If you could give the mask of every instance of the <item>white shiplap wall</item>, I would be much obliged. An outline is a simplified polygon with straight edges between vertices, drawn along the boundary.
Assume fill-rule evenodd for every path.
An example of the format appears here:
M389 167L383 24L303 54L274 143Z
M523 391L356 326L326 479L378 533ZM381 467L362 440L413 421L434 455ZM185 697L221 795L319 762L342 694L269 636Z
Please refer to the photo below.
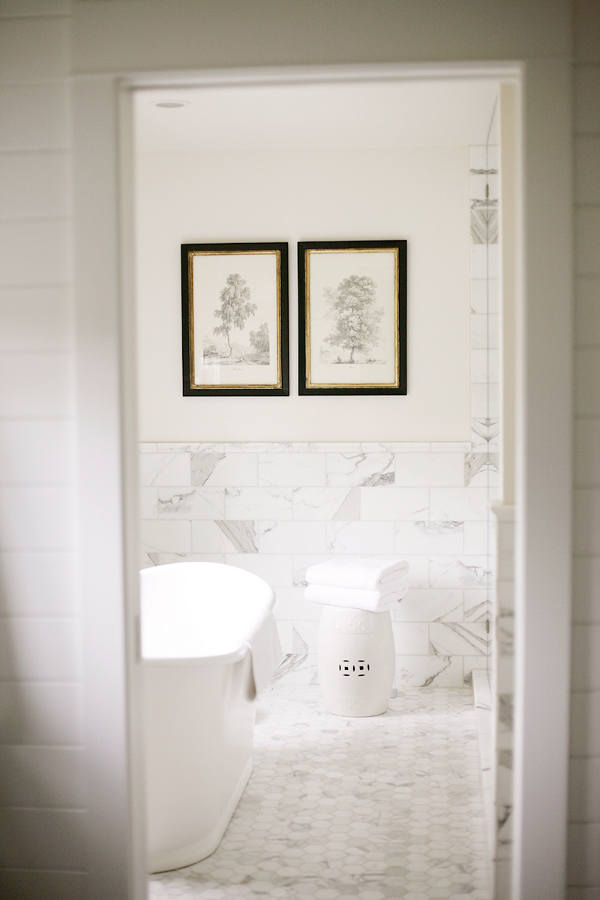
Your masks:
M73 343L71 306L69 101L70 23L68 0L0 0L0 385L0 756L0 896L71 900L82 897L85 890L83 834L84 804L81 691L80 630L75 588Z
M575 390L574 563L572 650L571 739L569 817L569 900L596 900L600 895L600 697L600 3L587 0L575 0L574 134L575 270Z

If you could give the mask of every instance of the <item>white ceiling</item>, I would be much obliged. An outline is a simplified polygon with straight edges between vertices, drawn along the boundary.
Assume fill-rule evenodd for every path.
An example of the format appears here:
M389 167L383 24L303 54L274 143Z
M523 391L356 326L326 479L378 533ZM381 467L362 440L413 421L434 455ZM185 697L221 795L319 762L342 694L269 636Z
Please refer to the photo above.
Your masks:
M140 91L134 94L137 152L151 152L259 150L265 148L287 150L414 147L454 147L485 143L498 90L497 83L490 81L448 81L443 81L273 85L246 87L215 87ZM185 102L182 108L158 108L156 103L171 101Z

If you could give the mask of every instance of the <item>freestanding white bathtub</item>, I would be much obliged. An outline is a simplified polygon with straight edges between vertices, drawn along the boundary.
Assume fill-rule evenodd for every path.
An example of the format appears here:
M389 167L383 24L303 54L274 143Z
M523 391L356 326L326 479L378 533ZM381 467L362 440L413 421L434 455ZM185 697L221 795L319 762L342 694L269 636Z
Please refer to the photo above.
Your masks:
M216 563L182 562L141 570L141 608L146 776L147 836L150 872L159 872L191 864L211 854L217 848L251 773L256 693L271 677L281 655L273 615L274 595L270 586L257 576L235 567Z

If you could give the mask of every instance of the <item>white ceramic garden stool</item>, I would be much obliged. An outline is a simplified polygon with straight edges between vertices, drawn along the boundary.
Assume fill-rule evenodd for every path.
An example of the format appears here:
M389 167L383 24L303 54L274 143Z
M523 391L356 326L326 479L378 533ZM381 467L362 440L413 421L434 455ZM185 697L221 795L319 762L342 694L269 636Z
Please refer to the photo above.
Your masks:
M393 684L395 665L395 654L390 611L374 612L353 608L325 605L321 612L318 640L318 671L321 691L327 710L335 715L356 717L380 715L387 710Z

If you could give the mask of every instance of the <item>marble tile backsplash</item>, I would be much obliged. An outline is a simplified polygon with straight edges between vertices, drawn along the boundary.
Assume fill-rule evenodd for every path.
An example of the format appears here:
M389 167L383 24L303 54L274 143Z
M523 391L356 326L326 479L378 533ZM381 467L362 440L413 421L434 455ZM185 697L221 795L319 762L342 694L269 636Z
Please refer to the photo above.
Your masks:
M141 444L143 566L156 565L185 559L227 562L253 571L271 584L277 594L276 615L285 651L300 637L310 646L305 666L287 677L301 683L316 681L316 639L319 608L304 599L305 571L309 565L333 556L367 555L404 557L410 564L410 593L393 613L398 685L435 685L462 688L475 668L485 668L488 649L488 592L491 576L488 552L488 480L496 466L490 455L468 443L329 444L325 443Z

